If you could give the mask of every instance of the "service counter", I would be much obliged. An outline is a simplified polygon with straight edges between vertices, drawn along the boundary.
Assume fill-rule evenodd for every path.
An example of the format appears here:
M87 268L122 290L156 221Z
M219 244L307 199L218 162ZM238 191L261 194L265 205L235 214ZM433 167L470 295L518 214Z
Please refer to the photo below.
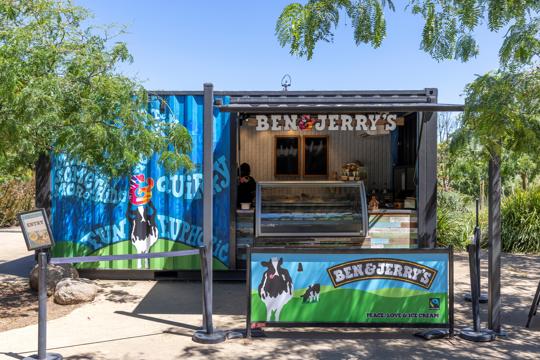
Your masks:
M417 248L417 211L410 209L389 209L367 210L365 190L362 182L322 181L289 181L285 182L262 182L258 184L255 209L236 211L236 235L237 263L240 268L245 267L246 254L245 249L248 245L254 247L281 246L295 246L321 248L332 247L352 247L382 249L389 248Z

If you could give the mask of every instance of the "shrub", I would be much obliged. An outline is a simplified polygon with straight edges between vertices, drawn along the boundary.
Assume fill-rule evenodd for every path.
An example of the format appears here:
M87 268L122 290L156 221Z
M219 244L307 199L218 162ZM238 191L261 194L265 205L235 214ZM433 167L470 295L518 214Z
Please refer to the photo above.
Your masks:
M471 240L474 233L475 221L475 204L471 198L458 192L438 191L437 228L437 242L438 246L453 246L455 250L464 250ZM486 236L487 232L487 209L483 209L479 215L479 223L483 240Z
M525 191L519 191L505 198L502 205L502 249L506 252L533 253L540 253L540 185Z
M16 224L16 215L20 212L29 210L34 207L35 188L33 179L11 179L0 182L0 227L10 226Z

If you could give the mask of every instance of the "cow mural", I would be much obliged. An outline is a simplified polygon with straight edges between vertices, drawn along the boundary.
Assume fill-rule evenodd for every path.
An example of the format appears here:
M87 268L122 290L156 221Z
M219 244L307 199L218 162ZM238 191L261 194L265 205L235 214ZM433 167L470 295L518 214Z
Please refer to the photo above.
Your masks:
M129 199L128 212L127 216L130 224L130 238L132 243L136 249L138 254L148 253L151 247L158 239L158 230L156 222L156 209L151 200L154 183L152 178L145 179L145 174L138 174L131 177L130 182ZM142 269L142 259L137 259L137 269ZM149 269L149 259L145 259L145 267Z
M308 303L317 302L319 301L320 291L320 284L312 284L307 288L305 292L301 297L303 299L303 303Z
M264 303L266 307L266 320L270 321L273 312L275 314L274 321L279 321L280 313L284 305L288 303L293 296L294 286L288 270L282 267L283 262L283 258L272 257L269 262L263 260L260 264L268 269L264 273L258 288L258 293L261 299Z

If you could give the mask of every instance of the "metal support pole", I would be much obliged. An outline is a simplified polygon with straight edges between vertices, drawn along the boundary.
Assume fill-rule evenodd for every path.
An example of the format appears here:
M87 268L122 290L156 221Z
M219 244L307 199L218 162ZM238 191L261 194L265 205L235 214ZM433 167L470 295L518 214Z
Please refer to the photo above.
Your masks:
M63 358L60 354L54 353L46 353L47 333L47 302L48 298L47 293L47 276L48 268L47 270L48 263L46 250L38 251L38 353L24 359L25 360L29 359L50 360L62 360Z
M481 237L479 222L479 201L477 198L476 203L476 222L474 232L475 259L477 286L479 299L481 295L481 287L480 270L481 272L480 263L480 245Z
M477 258L476 244L468 244L467 249L469 259L470 281L471 287L472 309L473 327L461 330L459 336L464 339L475 342L487 342L495 340L495 335L492 331L480 328L480 306L479 299L480 293L478 277Z
M529 328L532 318L536 315L540 302L540 282L539 282L533 301L531 305L528 317L528 319L525 326L527 328Z
M39 252L38 257L39 278L38 289L38 358L41 360L46 359L46 346L47 328L46 329L47 316L47 256L46 252Z
M500 336L504 336L501 327L501 285L500 281L501 273L501 187L500 164L500 155L491 153L489 164L489 199L488 203L489 209L488 213L489 221L489 242L488 265L488 328Z
M203 239L206 250L206 260L208 272L208 280L211 285L213 282L213 270L212 265L213 243L213 125L213 84L209 83L204 83L204 104L203 127L203 209ZM213 295L212 286L210 286L208 294L209 295L208 302L210 309L212 309L213 301ZM212 316L211 311L208 315Z
M474 231L473 240L473 244L475 247L475 262L477 278L476 277L477 286L479 293L479 303L483 304L488 303L488 296L481 293L481 268L480 264L481 230L479 224L479 199L476 199L476 223ZM472 302L472 295L472 293L465 294L464 299L465 301Z
M209 301L209 297L210 295L209 291L211 287L209 281L209 274L206 259L207 255L205 246L200 246L201 270L201 279L203 299L203 309L204 329L207 334L212 334L214 329L213 328L213 323L211 313L212 313L211 304Z
M469 255L470 280L471 286L472 301L473 323L473 328L475 332L478 332L480 328L480 318L479 295L479 286L477 268L476 253L477 245L467 245L467 251Z
M246 248L246 299L247 303L246 324L246 338L250 339L252 335L251 322L251 249L249 245L247 245ZM540 284L539 287L540 290Z
M213 246L212 242L213 234L213 85L210 83L204 83L204 104L203 127L203 187L203 239L206 250L206 262L208 273L208 280L211 285L213 282L213 273L212 262ZM212 309L213 301L213 295L212 286L210 286L208 292L208 307ZM212 310L207 315L212 316Z
M213 271L212 267L213 255L213 157L213 125L214 127L213 104L214 99L213 92L213 85L210 83L204 83L204 90L203 138L203 243L205 250L201 254L201 267L203 294L203 323L205 327L204 331L198 331L193 335L192 340L199 343L213 344L222 342L226 340L227 334L222 331L214 331L212 320L213 298Z

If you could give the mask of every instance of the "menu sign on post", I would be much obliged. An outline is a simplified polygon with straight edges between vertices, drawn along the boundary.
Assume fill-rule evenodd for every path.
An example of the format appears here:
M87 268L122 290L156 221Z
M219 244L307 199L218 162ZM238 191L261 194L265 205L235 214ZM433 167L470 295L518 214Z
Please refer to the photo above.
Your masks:
M52 247L54 243L47 217L44 209L38 209L18 214L18 218L27 247L29 251L43 249Z

